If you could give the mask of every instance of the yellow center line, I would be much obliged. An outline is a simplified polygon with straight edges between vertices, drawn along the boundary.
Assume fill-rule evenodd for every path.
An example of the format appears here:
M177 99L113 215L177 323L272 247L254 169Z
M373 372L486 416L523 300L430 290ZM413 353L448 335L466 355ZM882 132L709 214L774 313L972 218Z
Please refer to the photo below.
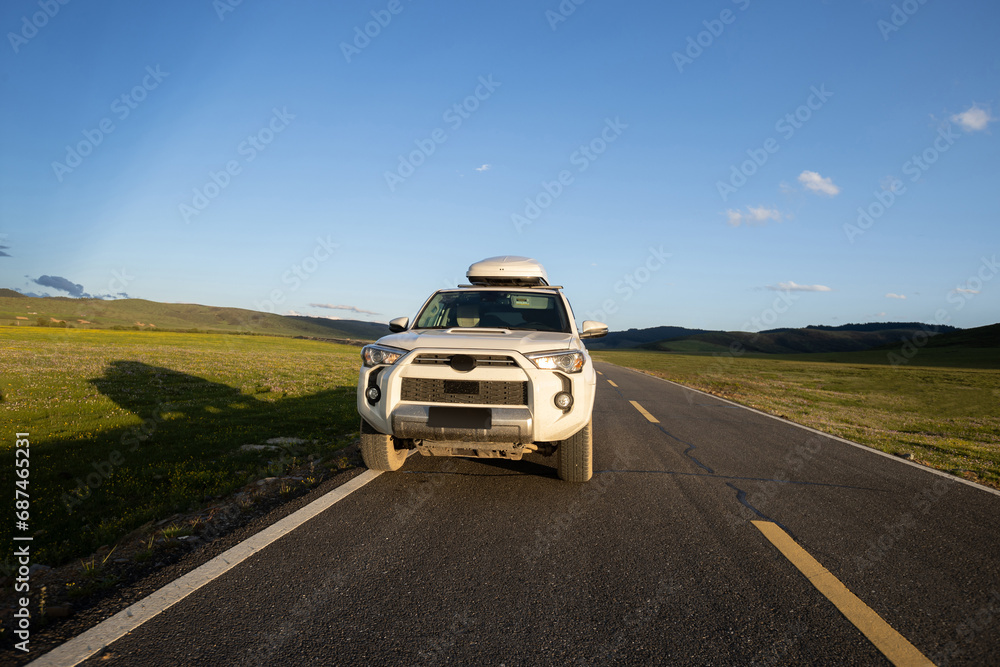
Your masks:
M653 423L659 423L659 421L653 416L636 401L630 401L631 404L649 421Z
M812 583L815 588L834 604L849 621L854 625L895 665L901 666L922 665L934 665L922 653L852 592L776 524L768 521L751 521L777 549Z
M602 375L604 374L600 371L596 371L598 375Z
M617 388L619 386L612 381L613 380L608 379L607 382L612 386Z

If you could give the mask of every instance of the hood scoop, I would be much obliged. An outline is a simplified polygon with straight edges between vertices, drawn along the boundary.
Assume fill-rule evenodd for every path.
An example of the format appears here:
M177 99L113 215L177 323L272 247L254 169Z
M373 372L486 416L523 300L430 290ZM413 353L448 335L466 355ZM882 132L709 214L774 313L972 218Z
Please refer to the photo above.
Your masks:
M444 331L449 334L468 335L508 335L512 332L508 329L490 328L462 327L453 327Z

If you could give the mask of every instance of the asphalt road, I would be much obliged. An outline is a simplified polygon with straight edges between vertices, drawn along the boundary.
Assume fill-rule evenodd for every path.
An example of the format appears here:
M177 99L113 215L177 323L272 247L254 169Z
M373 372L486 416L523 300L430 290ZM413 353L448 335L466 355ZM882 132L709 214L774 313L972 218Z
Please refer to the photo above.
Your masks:
M384 474L119 640L87 663L134 665L387 664L865 664L888 664L886 657L765 536L753 521L773 521L883 620L936 664L1000 664L1000 496L668 383L600 363L601 376L594 417L595 475L589 484L570 485L555 478L555 458L516 462L411 457L401 472ZM631 401L660 422L653 424Z

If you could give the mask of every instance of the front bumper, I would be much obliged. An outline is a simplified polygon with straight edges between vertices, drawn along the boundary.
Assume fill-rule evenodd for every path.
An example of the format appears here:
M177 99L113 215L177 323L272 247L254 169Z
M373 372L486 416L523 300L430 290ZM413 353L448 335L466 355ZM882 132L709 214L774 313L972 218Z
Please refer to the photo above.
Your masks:
M391 414L392 434L399 438L447 441L530 443L534 441L532 415L528 407L483 407L400 404Z
M506 350L445 350L434 348L418 348L408 353L393 366L361 367L356 402L360 415L377 430L399 438L458 443L506 443L507 447L538 442L557 442L570 437L588 423L593 408L596 375L589 357L582 372L573 374L539 369L517 352ZM510 363L478 365L467 371L458 371L447 365L425 361L459 354L508 359ZM574 403L569 410L560 410L553 402L555 395L564 391L572 393ZM377 386L381 397L374 404L365 397L365 389ZM466 395L453 390L474 385L473 393Z

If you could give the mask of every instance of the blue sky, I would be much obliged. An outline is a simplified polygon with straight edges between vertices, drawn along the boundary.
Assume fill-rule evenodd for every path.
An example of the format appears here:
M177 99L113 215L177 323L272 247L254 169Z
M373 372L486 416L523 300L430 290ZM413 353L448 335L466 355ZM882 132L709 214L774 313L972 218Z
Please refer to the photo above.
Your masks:
M1 9L0 285L29 293L111 295L381 321L413 313L433 290L462 281L470 263L500 253L536 257L573 300L577 318L603 319L614 329L668 325L734 330L885 320L979 326L1000 321L999 199L1000 5L989 0L816 2L719 1L692 3L575 1L430 3L410 0L341 3L204 0L173 3L10 0Z

